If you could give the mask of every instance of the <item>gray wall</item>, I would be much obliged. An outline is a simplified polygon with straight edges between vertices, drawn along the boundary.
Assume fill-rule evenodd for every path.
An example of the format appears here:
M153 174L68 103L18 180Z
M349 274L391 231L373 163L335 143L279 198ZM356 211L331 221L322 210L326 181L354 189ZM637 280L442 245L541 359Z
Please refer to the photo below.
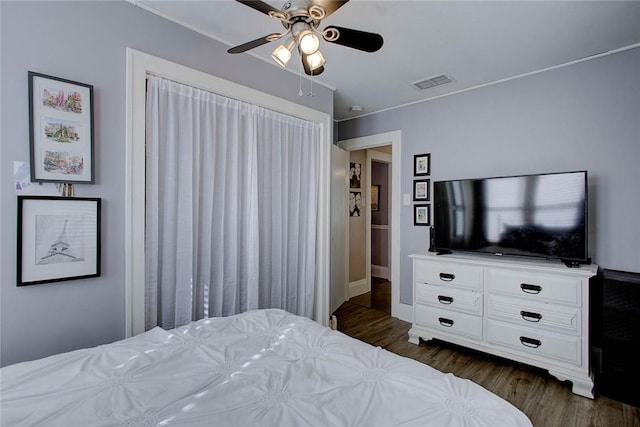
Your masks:
M372 161L371 174L371 185L379 185L379 210L371 212L371 223L379 225L389 225L389 208L388 204L389 200L388 193L389 195L389 168L388 164L376 161Z
M371 185L378 185L379 196L378 206L379 210L375 211L371 210L371 225L389 225L389 213L390 209L389 204L389 165L386 163L372 161L371 166ZM389 267L389 230L371 229L371 264L385 267Z
M17 2L1 1L0 5L2 81L1 214L0 364L5 365L120 339L125 336L124 240L125 210L125 112L126 46L212 74L330 114L333 109L333 92L325 87L316 86L317 97L298 97L298 76L245 54L231 56L225 52L228 47L122 1L94 2ZM103 197L102 224L102 275L98 278L16 288L16 198L12 185L13 160L29 160L27 74L29 70L94 85L96 162L96 185L76 185L76 197Z
M587 170L589 175L589 250L594 262L605 268L639 272L640 268L640 175L638 167L640 156L640 48L442 98L339 123L339 140L397 130L402 130L402 194L412 194L413 154L431 153L431 180L439 180L578 170ZM401 302L412 304L411 264L407 255L428 249L428 228L413 226L412 206L401 206Z

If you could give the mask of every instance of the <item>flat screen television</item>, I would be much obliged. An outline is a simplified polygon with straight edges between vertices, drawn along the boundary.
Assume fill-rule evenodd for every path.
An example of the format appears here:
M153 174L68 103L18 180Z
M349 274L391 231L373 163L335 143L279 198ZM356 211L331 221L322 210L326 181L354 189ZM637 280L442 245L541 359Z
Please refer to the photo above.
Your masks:
M457 251L509 256L539 257L560 260L571 266L589 262L587 240L587 215L588 211L587 196L587 171L443 181L434 181L434 227L432 239L432 250L442 253Z

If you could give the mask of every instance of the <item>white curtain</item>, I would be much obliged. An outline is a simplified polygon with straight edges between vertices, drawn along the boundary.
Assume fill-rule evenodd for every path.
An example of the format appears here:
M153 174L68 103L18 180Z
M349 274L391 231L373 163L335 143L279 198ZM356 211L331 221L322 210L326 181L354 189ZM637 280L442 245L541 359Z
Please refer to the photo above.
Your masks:
M308 317L312 315L314 302L318 185L319 125L161 78L149 76L147 89L146 124L147 159L146 170L146 309L145 320L147 330L157 325L166 328L176 327L204 317L229 315L257 308L280 308Z

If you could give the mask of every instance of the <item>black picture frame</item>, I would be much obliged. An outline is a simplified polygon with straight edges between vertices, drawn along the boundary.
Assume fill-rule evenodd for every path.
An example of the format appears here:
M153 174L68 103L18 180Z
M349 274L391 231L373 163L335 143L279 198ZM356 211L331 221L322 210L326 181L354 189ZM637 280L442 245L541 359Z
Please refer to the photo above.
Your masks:
M94 277L99 277L101 273L101 198L74 198L47 196L18 196L17 201L17 286L33 285Z
M419 180L414 180L413 189L413 201L430 201L430 179L423 179Z
M350 162L349 183L350 189L361 189L362 179L361 173L362 171L362 164L358 162Z
M364 217L364 205L363 196L361 191L349 191L349 217Z
M93 86L57 77L29 71L28 76L30 149L30 170L32 182L55 182L77 184L95 184L94 132L94 107Z
M430 209L430 204L415 204L414 207L414 226L431 226Z
M414 155L414 176L426 176L430 175L430 153L425 153L427 154L422 154Z

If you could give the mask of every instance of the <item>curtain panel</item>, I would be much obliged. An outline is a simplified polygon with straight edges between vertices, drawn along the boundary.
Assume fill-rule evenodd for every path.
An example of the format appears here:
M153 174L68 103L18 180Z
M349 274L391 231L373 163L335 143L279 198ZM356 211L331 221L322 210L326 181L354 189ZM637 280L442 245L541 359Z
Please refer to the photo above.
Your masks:
M146 135L145 323L147 329L157 326L171 329L205 317L230 315L257 308L281 308L296 314L311 317L313 309L315 286L316 231L318 188L319 126L320 125L151 75L147 84Z

